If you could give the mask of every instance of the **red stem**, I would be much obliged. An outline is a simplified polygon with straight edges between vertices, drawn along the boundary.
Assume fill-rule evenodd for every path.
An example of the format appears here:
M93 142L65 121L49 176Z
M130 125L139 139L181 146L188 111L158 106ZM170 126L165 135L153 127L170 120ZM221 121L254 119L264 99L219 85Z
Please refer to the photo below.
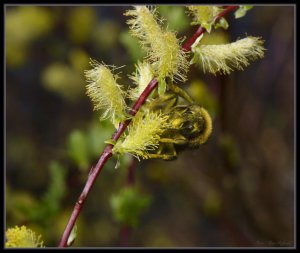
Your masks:
M61 240L58 247L67 247L67 242L71 232L78 217L85 201L97 177L102 170L107 160L112 157L112 150L113 146L109 143L105 148L98 161L95 167L90 170L86 183L83 190L76 203L70 218L62 236ZM157 79L153 79L148 85L133 106L129 113L130 115L134 116L140 108L144 103L153 90L157 87L158 83ZM199 27L195 34L191 38L182 48L185 51L191 51L191 46L200 35L205 32L205 28ZM116 142L123 133L131 121L130 119L120 123L119 127L112 137L112 138ZM229 6L215 18L215 22L218 20L229 12L239 7L237 6Z
M135 103L131 109L129 113L130 115L134 116L142 105L143 105L150 94L156 87L158 83L159 82L155 79L152 79L152 80L148 85ZM131 121L131 119L121 122L118 129L113 135L112 139L116 142L125 130Z
M184 45L182 49L187 52L191 50L191 47L196 40L200 35L206 31L206 29L200 26L194 34Z

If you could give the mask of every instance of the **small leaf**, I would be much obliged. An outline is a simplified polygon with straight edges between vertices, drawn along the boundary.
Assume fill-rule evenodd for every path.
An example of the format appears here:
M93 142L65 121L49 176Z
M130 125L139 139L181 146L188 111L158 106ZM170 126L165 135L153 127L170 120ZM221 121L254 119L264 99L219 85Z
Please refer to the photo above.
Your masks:
M247 5L241 5L235 12L234 14L236 19L243 17L246 15L247 11L253 8L253 6Z
M112 140L114 139L111 139L104 141L104 143L114 145L116 144L116 141Z
M166 85L167 85L164 79L160 79L159 81L158 88L158 92L159 96L161 96L165 93L166 89Z
M226 30L227 28L228 30L229 25L226 19L225 18L221 18L215 25L215 27L214 25L215 29L222 28Z
M73 228L67 241L67 246L71 246L74 242L77 236L77 225L75 224Z
M117 157L117 161L115 167L115 169L118 169L120 166L120 159L118 155Z
M199 43L202 39L204 35L205 34L201 34L195 41L192 45L191 47L192 51L194 47L195 48Z
M208 34L209 33L211 32L212 24L206 23L202 25L206 30Z

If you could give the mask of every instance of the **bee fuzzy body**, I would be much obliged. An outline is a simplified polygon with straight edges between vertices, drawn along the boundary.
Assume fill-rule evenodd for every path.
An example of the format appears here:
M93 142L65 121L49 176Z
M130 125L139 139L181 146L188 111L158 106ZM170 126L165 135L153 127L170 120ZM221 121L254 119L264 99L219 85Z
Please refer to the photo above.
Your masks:
M200 145L205 143L211 134L212 130L212 121L210 115L204 108L199 105L192 103L181 105L176 105L178 96L168 92L157 101L150 105L151 110L158 110L169 115L168 122L169 126L163 133L161 137L159 146L157 150L153 151L152 158L161 158L165 160L173 160L177 158L177 153L186 149L195 149L200 147Z

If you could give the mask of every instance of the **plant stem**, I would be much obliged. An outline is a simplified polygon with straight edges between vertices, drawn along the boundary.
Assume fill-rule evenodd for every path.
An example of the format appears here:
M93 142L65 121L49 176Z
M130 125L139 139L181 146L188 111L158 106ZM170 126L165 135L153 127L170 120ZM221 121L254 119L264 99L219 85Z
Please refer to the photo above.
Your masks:
M112 151L113 145L108 144L105 148L98 161L95 167L90 170L85 186L75 205L72 213L67 225L65 229L58 247L68 247L67 242L71 232L78 217L80 213L84 203L91 189L94 184L97 177L101 171L108 159L112 158ZM134 116L145 102L148 97L151 93L158 85L158 81L154 78L148 85L133 106L129 113L130 115ZM195 33L188 42L184 44L182 50L187 51L187 52L191 50L191 46L200 35L205 32L205 29L200 26ZM122 134L130 123L132 119L129 119L119 124L119 127L112 137L113 141L117 141ZM238 8L238 6L229 6L215 18L215 22L228 13Z

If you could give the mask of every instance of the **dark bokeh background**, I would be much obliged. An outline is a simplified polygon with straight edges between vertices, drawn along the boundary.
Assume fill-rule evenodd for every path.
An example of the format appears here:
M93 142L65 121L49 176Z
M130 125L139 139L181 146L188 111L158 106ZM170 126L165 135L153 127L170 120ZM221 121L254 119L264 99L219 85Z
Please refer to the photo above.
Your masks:
M155 247L211 247L294 246L294 92L295 6L256 6L240 19L235 19L231 13L227 19L230 25L227 31L214 31L204 37L209 44L217 41L234 41L247 35L260 36L265 40L266 53L264 58L253 63L243 71L237 71L228 76L216 76L205 74L195 66L191 66L187 83L182 85L213 115L213 134L207 143L196 150L191 150L180 153L176 161L168 162L157 160L143 161L137 164L135 179L140 193L151 197L151 203L141 215L139 225L130 231L128 246ZM42 235L46 246L56 246L76 200L82 189L89 170L103 149L103 141L109 139L114 130L111 124L99 121L99 114L92 111L92 105L85 92L84 70L89 69L89 57L116 66L127 65L120 70L123 86L131 85L127 75L134 71L134 63L144 56L136 40L129 36L124 13L130 6L50 6L6 6L5 21L6 87L6 226L25 225ZM126 183L126 170L131 158L124 157L118 170L114 168L118 160L113 159L105 166L84 207L78 222L78 236L74 245L79 247L90 246L98 247L119 245L120 226L114 218L110 204L111 196L118 193ZM169 28L177 30L179 36L190 36L196 28L189 26L190 18L186 16L184 6L159 6L160 13L169 21Z

